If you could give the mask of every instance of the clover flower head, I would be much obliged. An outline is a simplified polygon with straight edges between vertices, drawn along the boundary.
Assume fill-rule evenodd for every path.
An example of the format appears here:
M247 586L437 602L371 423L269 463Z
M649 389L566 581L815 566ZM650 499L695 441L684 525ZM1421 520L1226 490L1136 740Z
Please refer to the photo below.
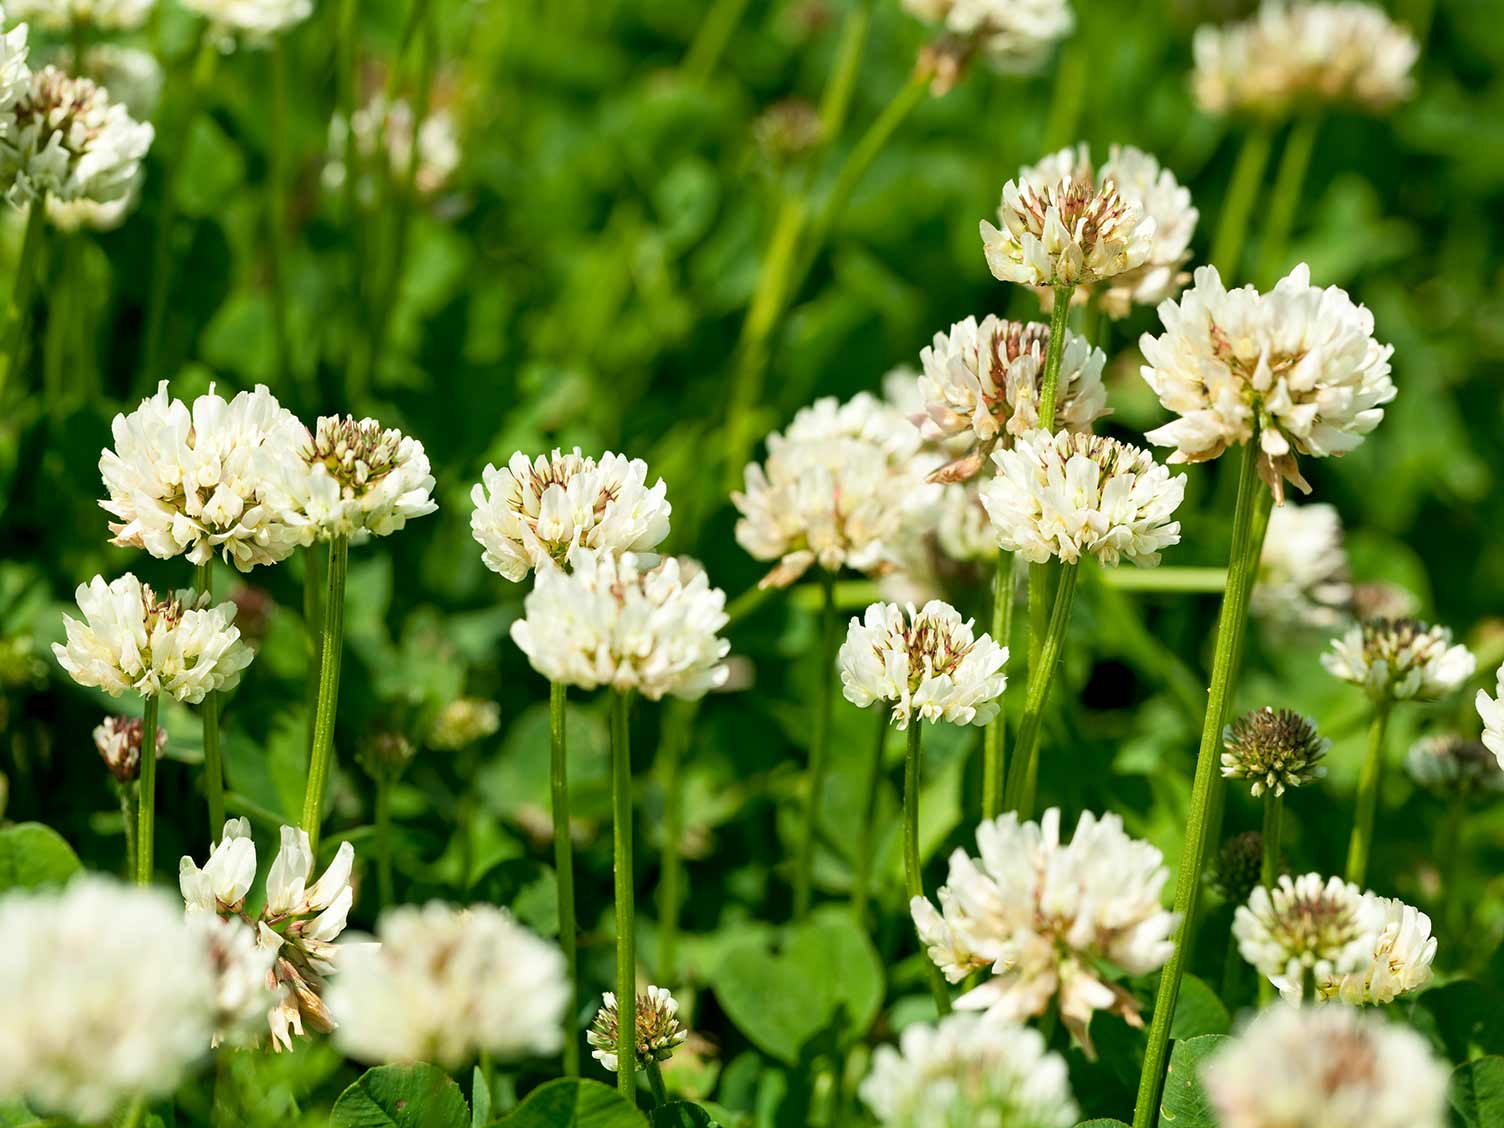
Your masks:
M276 953L260 943L256 929L242 919L199 912L188 912L188 924L199 933L209 953L216 977L215 1001L215 1028L210 1046L226 1045L252 1046L266 1033L269 1014L277 1002L272 971Z
M651 985L635 997L635 1052L637 1069L644 1069L651 1063L668 1060L674 1052L688 1037L688 1030L678 1021L678 1003L667 989ZM603 994L603 1005L598 1011L587 1033L587 1040L592 1048L592 1055L607 1071L618 1072L617 1042L619 1031L618 1003L615 993L607 992Z
M412 166L415 113L412 105L404 99L390 99L380 93L353 113L354 145L359 169L376 166L384 153L391 178L398 184L406 184L411 170L413 188L421 198L432 196L448 184L461 162L462 154L456 121L447 106L431 106L417 130L416 166ZM347 177L346 160L350 128L343 114L336 113L330 121L327 158L322 172L323 185L332 193L343 188ZM375 203L378 185L369 175L358 180L357 191L363 203Z
M1256 798L1268 790L1277 796L1283 795L1286 787L1298 787L1326 774L1322 762L1332 743L1319 735L1313 722L1293 710L1276 710L1267 706L1246 714L1227 726L1223 734L1224 751L1221 757L1221 773L1225 778L1250 780L1250 793Z
M301 464L291 477L292 488L320 540L344 535L357 544L372 535L383 536L402 529L408 520L434 512L437 507L431 496L435 483L423 444L395 429L383 428L374 418L320 417L314 431L305 435L300 450Z
M961 41L964 48L977 50L996 71L1012 74L1034 73L1044 66L1053 47L1074 29L1074 16L1068 0L903 0L903 9L922 21L941 25L945 33Z
M93 731L92 735L96 748L113 778L120 784L130 783L139 777L141 752L144 738L144 724L141 718L124 716L107 716ZM159 726L156 732L156 754L159 759L167 741L166 729Z
M1377 926L1368 958L1346 974L1317 980L1315 984L1316 1000L1323 1001L1334 998L1354 1006L1388 1004L1399 996L1421 990L1432 981L1432 968L1437 942L1431 934L1431 920L1426 914L1400 900L1364 893ZM1275 980L1275 984L1287 998L1299 999L1300 986L1298 982Z
M24 20L53 32L71 31L75 26L82 24L102 32L130 31L143 27L156 5L156 0L8 0L5 15L13 20Z
M223 49L232 48L238 36L252 46L262 45L275 36L305 21L313 12L313 0L183 0L184 7L206 19Z
M1354 598L1340 517L1335 507L1327 504L1297 505L1289 502L1271 511L1251 600L1251 612L1281 627L1332 629L1345 621Z
M1372 954L1381 923L1376 906L1354 885L1333 877L1324 881L1318 874L1310 873L1295 878L1282 874L1272 889L1261 885L1254 888L1246 905L1237 907L1232 931L1244 959L1269 980L1288 986L1295 998L1300 999L1307 974L1318 984L1344 976L1362 967Z
M1474 672L1477 660L1465 646L1452 643L1452 632L1444 626L1432 626L1414 619L1376 619L1357 624L1331 641L1331 649L1321 656L1322 666L1333 676L1363 688L1373 701L1435 700L1455 692Z

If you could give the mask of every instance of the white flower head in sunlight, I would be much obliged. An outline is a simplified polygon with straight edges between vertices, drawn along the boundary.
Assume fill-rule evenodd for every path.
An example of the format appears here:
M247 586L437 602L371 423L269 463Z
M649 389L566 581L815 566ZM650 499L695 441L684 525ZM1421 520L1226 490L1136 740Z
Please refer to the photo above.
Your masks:
M902 0L903 9L922 21L943 26L946 33L968 43L973 43L993 68L1004 73L1023 74L1035 72L1044 66L1053 47L1074 29L1074 16L1068 0Z
M8 30L0 31L0 114L8 116L12 113L18 101L30 91L31 73L28 66L29 52L29 27L22 23ZM7 12L0 8L0 24L4 23Z
M4 13L10 20L25 21L54 32L71 31L75 26L84 25L103 32L128 31L142 27L156 6L156 0L7 0Z
M1372 947L1366 958L1346 974L1318 978L1315 983L1316 1000L1334 999L1355 1006L1388 1004L1400 996L1421 990L1430 983L1437 942L1431 931L1431 920L1426 914L1400 900L1364 893L1378 930L1373 935ZM1298 1001L1301 989L1300 982L1281 977L1273 980L1286 998Z
M1500 769L1504 771L1504 665L1501 665L1496 675L1496 695L1491 698L1485 690L1480 689L1475 700L1475 706L1484 726L1482 742L1497 758Z
M636 1039L635 1043L636 1069L647 1069L649 1064L668 1060L677 1048L687 1040L689 1032L678 1020L678 1003L667 989L651 985L637 995L635 1003ZM603 996L603 1003L587 1032L587 1040L592 1048L592 1055L607 1071L618 1072L617 1042L619 1033L618 1008L616 994L607 991Z
M1282 797L1287 787L1299 787L1325 774L1324 759L1332 742L1320 736L1313 722L1295 711L1286 709L1278 710L1265 706L1240 717L1225 727L1223 734L1224 751L1221 756L1221 773L1225 778L1249 781L1251 795L1256 798L1268 791Z
M182 0L183 6L204 18L214 30L223 46L232 45L235 36L244 37L250 44L258 44L301 23L310 17L313 11L313 0Z
M1331 648L1320 657L1323 667L1333 676L1362 688L1374 701L1415 700L1436 700L1456 692L1473 674L1477 660L1463 644L1453 644L1451 631L1443 626L1432 626L1414 619L1376 619L1354 626L1331 640Z
M1301 505L1288 502L1271 512L1251 600L1252 613L1280 627L1330 629L1345 621L1354 597L1340 516L1334 506L1324 503Z
M319 418L315 431L305 434L301 450L301 465L290 477L290 487L322 540L345 535L357 544L372 535L384 536L402 529L408 520L430 514L438 508L432 497L435 483L422 443L370 418L328 416Z
M1242 957L1267 979L1287 985L1296 999L1302 997L1306 976L1316 984L1337 979L1363 967L1371 957L1383 922L1378 908L1358 887L1335 876L1324 880L1315 872L1296 877L1281 875L1273 889L1260 885L1254 888L1246 905L1237 907L1232 930Z

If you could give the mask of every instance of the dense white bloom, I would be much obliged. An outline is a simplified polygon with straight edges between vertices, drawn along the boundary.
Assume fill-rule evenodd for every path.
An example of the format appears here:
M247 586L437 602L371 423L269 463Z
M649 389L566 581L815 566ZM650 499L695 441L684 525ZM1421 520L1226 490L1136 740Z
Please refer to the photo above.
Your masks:
M504 909L482 904L460 909L434 901L424 906L405 905L384 912L376 925L379 944L359 946L346 956L328 995L329 1008L339 1024L335 1038L343 1053L367 1063L429 1061L453 1071L485 1052L502 1061L555 1053L561 1048L564 1015L570 996L564 960L557 946L528 932Z
M1003 672L1009 652L985 634L973 635L974 621L964 620L950 604L932 600L917 612L911 603L906 610L894 604L872 603L861 620L853 617L838 656L844 696L863 709L875 701L890 702L889 720L900 731L907 728L913 715L925 720L963 725L987 725L997 714L1007 679Z
M1475 706L1484 726L1482 742L1497 757L1500 768L1504 771L1504 664L1496 673L1496 696L1491 698L1486 691L1480 689L1475 700Z
M981 499L993 525L999 546L1035 564L1054 558L1073 564L1085 553L1110 566L1124 558L1141 567L1158 564L1161 550L1180 542L1180 524L1170 519L1184 498L1185 476L1173 475L1147 451L1105 436L1037 431L1018 439L1012 448L992 452L997 475L981 487Z
M189 924L200 933L210 955L216 974L214 1044L250 1045L266 1034L269 1015L277 1002L272 971L277 953L260 943L256 929L244 920L199 912L189 912Z
M1272 509L1251 600L1252 613L1276 624L1289 627L1332 628L1344 621L1354 598L1340 517L1335 506L1322 503L1299 506L1288 502Z
M1078 1111L1070 1090L1065 1059L1049 1051L1040 1032L989 1015L962 1012L944 1016L935 1023L911 1023L902 1030L897 1048L885 1045L874 1049L871 1070L860 1086L860 1095L879 1122L892 1128L953 1128L959 1124L991 1128L1067 1128L1076 1123Z
M1351 971L1339 976L1317 978L1315 986L1317 1000L1336 998L1351 1005L1388 1004L1401 995L1420 990L1430 983L1437 941L1431 934L1431 920L1426 914L1399 900L1364 893L1378 930L1373 934L1371 952ZM1300 982L1277 977L1275 984L1286 997L1298 1001L1300 996Z
M116 519L110 523L113 545L142 548L160 559L184 555L194 564L208 563L217 552L241 571L283 560L313 539L314 527L299 508L288 485L288 468L297 464L308 432L262 384L225 402L212 388L189 405L170 397L165 379L154 396L144 399L133 413L116 415L111 427L115 448L102 451L98 466L108 495L99 504Z
M724 592L710 586L704 572L693 562L670 558L654 563L630 553L616 554L577 549L570 557L571 572L552 569L540 572L525 602L525 617L513 623L510 634L538 672L552 681L591 689L606 685L619 692L636 691L655 701L668 694L691 700L724 683L729 673L723 662L730 644L716 634L727 624Z
M319 418L314 432L305 434L301 448L301 465L289 478L289 486L322 540L344 535L359 544L373 534L381 537L402 529L408 520L434 512L437 507L431 496L435 483L422 443L394 429L383 429L375 419L329 416Z
M92 732L95 745L112 776L120 783L128 783L138 778L145 725L140 717L108 716ZM155 754L159 759L167 740L165 727L157 726Z
M1420 49L1413 35L1374 4L1344 0L1312 3L1265 0L1255 15L1246 21L1224 26L1205 25L1197 29L1193 43L1195 63L1192 84L1198 104L1209 113L1240 112L1277 117L1319 101L1347 103L1372 112L1381 112L1409 95L1414 85L1410 73Z
M1426 737L1410 747L1406 760L1407 771L1416 783L1442 797L1470 796L1504 790L1504 765L1500 764L1496 755L1483 741L1468 739L1453 732ZM1485 692L1480 691L1480 698L1491 704ZM1495 732L1496 741L1501 733Z
M1321 656L1322 666L1333 676L1363 688L1372 700L1434 700L1455 692L1474 672L1477 660L1465 646L1452 643L1451 630L1442 626L1431 626L1413 619L1378 619L1359 624L1331 640L1331 649Z
M1340 456L1356 448L1383 418L1383 408L1396 394L1388 366L1392 348L1374 341L1372 314L1337 287L1312 287L1307 266L1301 263L1265 295L1250 285L1227 291L1215 267L1197 268L1194 286L1177 301L1167 299L1158 310L1165 332L1157 337L1147 333L1140 338L1144 378L1167 409L1180 417L1146 435L1153 444L1174 447L1170 462L1196 462L1215 458L1230 446L1249 441L1257 424L1262 455L1260 474L1281 501L1285 479L1308 492L1295 455Z
M1238 1036L1207 1061L1201 1074L1219 1128L1443 1128L1447 1123L1448 1066L1439 1061L1419 1034L1404 1026L1354 1008L1274 1006L1261 1011Z
M910 910L929 956L952 984L989 965L994 976L955 1002L958 1010L986 1010L1014 1022L1044 1012L1055 997L1066 1026L1088 1047L1086 1028L1094 1010L1108 1010L1139 1026L1138 1001L1125 989L1102 976L1103 962L1132 975L1144 975L1162 966L1174 949L1170 936L1177 918L1161 906L1161 892L1168 877L1159 849L1126 835L1120 816L1083 813L1070 843L1060 842L1060 810L1051 808L1039 821L1020 824L1015 812L981 824L976 834L981 857L972 859L960 848L951 855L947 883L938 890L939 912L922 896L911 899Z
M183 6L205 18L222 39L238 34L245 35L251 42L262 40L286 30L304 21L313 13L312 0L182 0Z
M1287 788L1300 786L1326 774L1322 762L1332 742L1319 736L1313 721L1291 710L1276 710L1267 706L1242 716L1224 728L1221 773L1227 779L1249 779L1251 795L1256 798L1268 791L1281 797Z
M5 968L0 984L0 1097L23 1098L41 1109L91 1123L101 1121L134 1096L160 1097L172 1092L209 1047L214 1021L216 980L208 949L169 897L157 891L128 887L98 876L82 876L60 891L12 891L0 899L0 936L4 936Z
M1054 45L1072 32L1075 18L1068 0L902 0L903 8L918 19L943 25L946 32L967 42L974 41L993 68L1006 73L1027 73L1040 69Z
M70 31L79 23L102 31L134 30L144 24L155 6L157 0L8 0L5 15L12 20L26 20L51 31Z
M563 567L576 546L607 552L650 552L669 534L671 509L662 478L649 488L646 462L607 451L597 460L576 449L566 455L559 450L532 460L519 450L501 470L488 463L481 482L472 488L471 533L484 550L483 560L487 567L512 581L521 581L531 569Z
M241 817L226 823L220 840L211 847L209 858L201 869L186 855L180 859L179 879L181 892L189 914L239 913L254 881L257 869L257 856L248 821Z
M0 113L7 116L0 119L9 126L8 117L13 111L16 104L30 90L31 74L28 66L29 50L29 29L24 23L5 31L0 31ZM0 9L0 24L4 23L5 11Z
M1300 999L1307 974L1317 983L1333 980L1359 969L1371 958L1382 922L1379 909L1358 887L1335 876L1325 881L1318 874L1310 873L1292 879L1289 874L1281 875L1273 889L1260 885L1253 889L1247 904L1237 907L1232 930L1243 958L1265 977L1288 986L1294 998Z
M637 1069L646 1069L649 1064L669 1059L677 1047L687 1039L689 1031L678 1021L678 1003L667 989L651 985L635 999L635 1056ZM603 1005L598 1011L587 1034L587 1040L592 1047L592 1055L608 1071L617 1072L618 1063L617 1044L619 1029L617 997L610 991L603 994Z
M61 666L81 685L101 688L113 697L130 690L148 697L162 694L195 705L209 693L232 689L254 655L233 624L236 606L230 601L211 606L210 596L183 589L161 598L129 572L109 584L99 575L75 592L83 623L65 615L66 643L53 643L53 652Z
M354 112L353 120L357 167L370 168L384 149L392 180L405 185L413 156L414 110L406 100L389 101L380 94ZM431 107L418 130L417 166L412 169L414 189L425 197L438 191L448 182L460 164L461 152L455 119L444 107ZM343 115L337 113L329 122L328 155L321 175L326 189L334 193L343 187L347 176L345 161L350 131ZM363 201L370 204L376 197L376 185L366 176L356 185Z

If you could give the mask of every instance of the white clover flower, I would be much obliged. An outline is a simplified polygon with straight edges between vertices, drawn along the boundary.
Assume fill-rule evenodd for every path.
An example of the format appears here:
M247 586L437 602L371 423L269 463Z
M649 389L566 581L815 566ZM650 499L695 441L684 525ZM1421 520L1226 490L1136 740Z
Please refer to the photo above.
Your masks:
M885 1045L874 1049L871 1070L860 1086L859 1095L880 1123L895 1128L950 1128L962 1124L999 1128L1068 1128L1077 1122L1078 1110L1070 1090L1065 1059L1049 1051L1040 1032L989 1015L963 1012L948 1015L933 1023L911 1023L902 1030L897 1048Z
M313 0L182 0L183 6L204 18L224 45L232 45L234 35L244 36L251 44L260 43L306 20L313 12Z
M159 891L129 887L99 876L80 876L61 891L17 890L0 897L0 936L4 937L5 973L0 980L0 1096L23 1099L43 1110L90 1123L101 1122L134 1097L160 1098L174 1091L209 1048L215 1014L216 980L208 949L169 897Z
M1219 1128L1271 1128L1275 1126L1335 1128L1443 1128L1447 1123L1449 1067L1435 1057L1423 1037L1406 1027L1354 1008L1277 1006L1264 1009L1234 1038L1205 1063L1201 1075Z
M156 5L156 0L8 0L5 15L12 20L26 20L50 31L70 31L80 23L101 31L125 31L138 29L144 25Z
M1195 31L1192 87L1199 106L1209 113L1238 112L1278 118L1317 102L1339 102L1378 114L1409 96L1413 88L1411 71L1421 48L1411 33L1374 4L1346 1L1313 3L1265 0L1255 15L1243 22L1222 26L1204 25Z
M1374 340L1372 314L1337 287L1312 287L1307 266L1301 263L1265 295L1250 285L1226 291L1215 267L1201 267L1194 273L1195 285L1177 301L1166 300L1158 310L1165 332L1158 337L1145 333L1139 343L1146 361L1141 374L1166 408L1180 418L1146 434L1151 443L1175 448L1169 462L1197 462L1215 458L1230 446L1249 441L1257 424L1262 455L1259 473L1282 502L1285 479L1308 492L1295 455L1340 456L1356 448L1383 418L1383 406L1396 396L1388 362L1393 349Z
M956 1001L957 1010L985 1010L1013 1022L1044 1013L1054 999L1067 1028L1090 1050L1087 1026L1095 1010L1115 1012L1132 1025L1141 1025L1136 998L1100 972L1104 962L1130 975L1144 975L1162 966L1172 952L1176 916L1161 906L1161 892L1169 876L1159 849L1126 835L1120 816L1083 813L1070 843L1060 842L1060 810L1050 808L1039 821L1020 824L1015 812L981 824L976 834L981 857L973 859L959 849L951 855L947 882L938 892L939 912L923 897L912 898L910 908L920 938L932 959L952 984L989 965L994 975Z
M768 436L766 463L746 466L744 491L734 492L731 499L741 514L734 533L739 544L756 559L779 562L762 581L762 586L785 586L794 582L814 563L834 573L843 567L877 576L894 566L895 545L913 508L935 492L925 493L923 480L933 464L920 457L921 436L898 411L864 392L843 405L830 396L800 411L785 432Z
M1037 431L1018 439L1012 448L992 452L998 475L981 486L981 498L1001 547L1035 564L1054 558L1073 564L1084 554L1095 556L1102 564L1115 565L1124 558L1141 567L1159 563L1161 550L1180 541L1180 524L1170 519L1184 498L1185 476L1172 474L1147 451L1105 436Z
M328 995L329 1008L339 1024L334 1040L343 1053L365 1063L429 1061L454 1071L484 1053L503 1061L556 1053L562 1046L564 1017L570 996L564 960L558 947L523 928L506 910L481 904L461 909L433 901L425 906L406 905L384 911L377 924L377 944L358 946L346 956Z
M150 120L158 109L165 78L161 63L149 50L107 42L98 42L86 48L81 68L74 60L71 50L58 55L60 68L69 73L86 74L107 90L112 102L125 106L130 115L138 121Z
M1299 506L1289 502L1272 510L1250 602L1253 614L1284 627L1332 629L1346 620L1354 597L1340 517L1336 508L1326 503Z
M98 576L75 592L83 623L65 615L66 642L52 644L57 661L81 685L100 688L113 697L130 690L147 697L162 695L197 705L209 693L232 689L254 656L234 625L235 606L231 601L211 606L209 595L185 589L161 598L129 572L111 583Z
M992 67L1000 72L1022 74L1037 71L1044 65L1053 47L1074 29L1074 16L1068 0L902 0L903 9L920 20L943 25L947 33L969 43L973 42Z
M108 716L93 731L92 736L97 750L114 779L123 784L136 780L139 776L142 745L144 738L144 723L140 717ZM166 729L160 726L156 730L155 752L159 760L167 741Z
M211 390L188 405L170 397L166 380L129 415L117 414L112 424L113 448L102 451L98 466L108 495L99 505L116 519L109 524L113 545L141 548L162 559L183 555L196 565L210 562L217 553L241 571L281 561L313 540L314 529L288 488L288 467L298 463L307 431L264 386L241 392L228 402Z
M607 686L619 692L637 691L654 701L668 694L692 700L723 684L729 674L723 660L731 645L717 634L727 623L724 592L711 586L695 562L669 558L653 564L630 553L617 555L581 548L572 553L569 573L551 569L538 573L533 591L525 599L525 617L513 623L510 634L538 672L550 680L589 689Z
M1334 998L1355 1006L1388 1004L1401 995L1421 990L1432 981L1432 968L1437 942L1431 934L1431 920L1426 914L1399 900L1364 893L1373 917L1379 926L1372 939L1372 947L1364 962L1343 975L1316 979L1316 999L1322 1001ZM1299 1002L1300 982L1281 978L1273 981L1286 997Z
M894 604L872 603L861 620L853 617L838 655L844 696L863 709L875 701L891 702L889 717L898 730L906 730L912 718L963 725L987 725L997 714L1007 681L1003 672L1009 652L985 634L973 635L974 621L964 620L950 604L932 600L917 612L911 603L906 610Z
M384 150L391 177L398 184L405 184L413 154L414 109L406 100L398 99L389 102L384 95L378 95L353 113L357 167L370 168ZM430 196L444 188L459 166L462 157L457 126L452 114L443 106L432 106L417 131L418 147L414 186L419 196ZM326 190L336 193L344 186L347 174L345 162L349 132L345 117L337 112L330 121L327 156L321 176ZM356 186L361 200L368 205L378 196L375 182L364 176Z
M1426 737L1412 745L1407 754L1406 767L1411 778L1419 785L1444 798L1456 796L1469 797L1504 790L1504 769L1495 753L1482 741L1468 739L1453 732ZM1487 702L1487 695L1480 690L1480 696Z
M651 985L635 997L635 1056L637 1069L644 1070L652 1063L668 1060L674 1052L688 1037L688 1030L678 1021L678 1003L667 989ZM603 1003L587 1032L587 1041L592 1047L592 1055L607 1071L618 1072L617 1042L619 1033L618 1003L615 993L607 992L603 994Z
M273 968L276 952L259 944L257 930L241 919L190 911L187 922L202 935L215 970L217 986L215 993L215 1030L211 1044L252 1045L267 1032L268 1018L277 1001L273 986Z
M428 744L434 748L446 750L459 750L495 734L500 728L500 707L496 702L472 697L461 697L447 703L433 721L428 737Z
M8 128L15 105L29 92L31 84L31 72L28 66L29 50L29 28L23 23L6 31L0 31L0 114L4 115L0 119ZM6 12L0 8L0 25L4 22Z
M1320 737L1312 721L1293 710L1275 710L1267 706L1244 715L1225 727L1223 733L1224 751L1221 756L1221 773L1225 779L1249 779L1251 795L1256 799L1267 791L1282 797L1287 787L1298 787L1324 775L1326 769L1321 763L1330 747L1331 741Z
M1482 742L1497 757L1500 768L1504 771L1504 665L1501 665L1496 675L1496 696L1491 698L1486 691L1480 689L1475 700L1475 706L1484 726Z
M201 870L186 854L180 859L179 876L180 889L189 913L215 914L240 912L255 878L257 869L257 855L248 819L231 819L225 824L220 840L211 847L208 859Z
M375 419L330 416L320 417L314 431L303 436L300 465L288 476L288 487L322 540L344 535L359 544L373 535L384 536L403 528L408 520L432 513L438 508L432 497L435 482L422 443L394 429L384 429Z
M1414 619L1380 619L1364 621L1331 640L1331 649L1321 656L1322 666L1333 676L1362 688L1372 700L1435 700L1457 691L1473 674L1477 660L1463 644L1453 644L1451 630L1442 626L1431 626Z
M647 463L608 451L596 460L576 448L567 455L558 450L532 460L519 450L501 470L487 464L482 482L472 487L471 535L483 546L486 566L511 581L521 581L530 570L562 567L576 546L607 552L652 552L669 533L671 508L662 478L649 488Z
M1247 904L1237 907L1232 930L1242 957L1264 977L1287 986L1296 1000L1302 997L1306 975L1319 984L1357 971L1371 957L1382 922L1379 910L1356 886L1335 876L1325 881L1317 874L1309 873L1292 879L1289 874L1281 875L1273 890L1262 885L1253 889Z

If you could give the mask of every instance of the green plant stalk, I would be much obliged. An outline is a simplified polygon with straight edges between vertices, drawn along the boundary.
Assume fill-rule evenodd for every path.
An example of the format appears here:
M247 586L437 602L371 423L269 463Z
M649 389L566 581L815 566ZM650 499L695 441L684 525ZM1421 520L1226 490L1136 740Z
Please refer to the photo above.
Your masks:
M152 883L154 861L155 799L157 760L156 753L159 699L155 694L144 698L142 741L138 787L138 818L135 879L137 884L147 886Z
M1464 800L1454 794L1448 801L1440 829L1437 856L1443 876L1437 918L1441 934L1455 943L1461 943L1463 936L1462 914L1458 911L1462 903L1457 896L1457 888L1463 873L1466 857L1462 849L1462 831L1465 814Z
M1267 888L1273 888L1279 875L1279 857L1283 820L1283 797L1270 789L1265 791L1263 798L1263 809L1261 883Z
M307 705L306 727L308 743L312 747L317 695L322 657L323 590L327 582L326 556L320 552L319 544L315 543L301 550L304 565L303 588L303 621L307 639L307 660L304 698Z
M1382 781L1384 762L1384 744L1392 703L1387 699L1376 704L1370 728L1368 748L1361 771L1357 796L1356 817L1350 840L1346 868L1346 880L1364 887L1370 855L1377 804Z
M1246 134L1236 162L1213 243L1211 262L1217 269L1225 284L1231 287L1235 284L1251 214L1262 182L1270 153L1271 133L1268 124L1256 123Z
M813 860L826 767L836 680L835 660L838 621L834 590L834 575L823 567L820 572L823 598L819 656L820 660L819 687L809 756L807 794L795 864L794 885L794 919L801 922L809 913L813 892Z
M1173 907L1181 923L1178 941L1160 976L1135 1107L1133 1128L1150 1128L1158 1122L1159 1106L1168 1055L1170 1028L1190 946L1186 941L1193 930L1208 846L1214 792L1220 780L1219 761L1222 722L1233 691L1243 625L1246 619L1256 563L1250 550L1257 507L1255 493L1258 483L1259 437L1255 431L1243 446L1227 584L1220 612L1209 694L1197 758L1185 840L1177 876Z
M6 383L19 371L29 320L29 312L36 287L42 246L45 241L45 207L35 202L29 210L6 319L4 347L5 369L0 375L0 391L4 390Z
M634 907L631 774L629 732L629 695L613 692L611 699L611 735L616 952L616 987L618 1023L617 1055L618 1059L617 1082L619 1093L635 1107L635 1075L636 987L634 936Z
M204 777L210 827L210 841L217 844L225 821L224 780L220 735L220 705L219 694L211 692L205 696L200 706L204 760ZM198 592L213 597L213 563L212 559L196 567L195 587Z
M848 114L867 37L873 0L858 0L844 19L830 77L823 91L820 106L821 135L814 156L821 154L842 131Z
M663 827L660 852L660 878L658 892L658 920L659 983L678 984L678 945L684 869L682 849L684 830L684 807L682 773L683 756L689 742L689 734L698 713L699 701L673 700L667 706L655 765L659 772L664 804Z
M564 1066L566 1077L578 1077L580 1068L579 1040L575 1025L577 1014L578 982L577 931L575 905L573 851L567 767L566 715L567 687L563 682L550 682L549 712L550 726L550 752L551 816L553 831L560 943L566 962L568 1001L565 1011Z
M1078 30L1076 37L1066 46L1057 65L1056 81L1052 92L1045 133L1044 151L1053 152L1077 139L1079 122L1091 73L1091 57L1087 43Z
M903 853L906 891L910 900L925 897L919 841L919 814L922 768L922 719L916 714L911 714L907 731L903 801ZM951 1008L948 990L939 969L926 956L925 963L933 997L940 1015L948 1014Z
M55 242L55 264L51 275L49 313L46 324L43 346L43 378L44 400L48 416L55 421L60 418L68 390L69 377L78 375L69 371L68 365L74 306L83 298L75 288L78 284L73 269L72 245L80 236L60 233Z
M337 709L343 636L343 624L348 553L348 539L340 534L330 540L324 608L324 623L320 645L320 670L302 826L308 836L311 849L316 857L321 830L323 804L334 758L333 741Z
M1001 813L1006 764L1006 711L1000 708L998 714L987 726L984 733L982 810L984 819L994 819ZM1011 635L1011 624L1016 585L1013 555L999 548L995 565L992 593L992 611L991 632L994 643L1008 648Z
M1047 348L1044 372L1041 383L1038 416L1039 426L1050 433L1054 433L1060 369L1062 363L1069 310L1074 287L1070 285L1059 285L1054 288L1054 297L1050 318L1050 337Z
M286 152L288 127L286 67L286 51L283 36L274 36L270 49L272 76L272 121L269 152L268 179L268 243L275 350L278 378L284 381L291 377L292 364L288 323L287 166Z
M393 780L390 771L384 769L376 773L375 784L374 820L377 848L378 878L378 888L380 903L383 908L392 906L395 900L394 894L391 841L390 793Z
M136 872L136 822L137 816L135 806L134 790L135 786L134 782L116 784L122 817L126 856L126 874L133 879Z
M1162 566L1152 568L1120 568L1102 569L1100 573L1102 585L1119 591L1173 594L1213 594L1225 591L1227 569L1218 567Z
M360 311L365 287L364 239L359 203L359 154L353 118L358 105L357 80L358 0L341 0L337 18L336 37L337 103L346 125L343 156L345 168L343 201L349 246L351 295ZM358 341L362 334L356 333L353 339Z
M749 0L715 0L698 28L681 65L684 77L691 82L703 82L709 77L722 55L732 35L748 7Z
M120 1128L138 1128L143 1123L146 1106L144 1097L136 1097L123 1115L120 1122Z
M668 1104L668 1097L658 1062L650 1059L644 1071L648 1078L655 1104L660 1107Z
M852 896L853 916L859 925L865 926L871 885L872 859L875 845L877 804L883 773L890 714L886 706L880 703L873 706L877 727L875 742L873 747L860 831L854 861Z
M1273 191L1266 214L1257 277L1263 285L1271 285L1283 272L1287 247L1321 120L1314 112L1297 117L1288 134L1275 177Z
M1038 759L1038 744L1044 709L1064 647L1064 642L1079 575L1079 564L1065 563L1062 567L1048 624L1043 636L1038 663L1031 666L1024 708L1004 798L1004 809L1017 812L1021 821L1030 817Z

